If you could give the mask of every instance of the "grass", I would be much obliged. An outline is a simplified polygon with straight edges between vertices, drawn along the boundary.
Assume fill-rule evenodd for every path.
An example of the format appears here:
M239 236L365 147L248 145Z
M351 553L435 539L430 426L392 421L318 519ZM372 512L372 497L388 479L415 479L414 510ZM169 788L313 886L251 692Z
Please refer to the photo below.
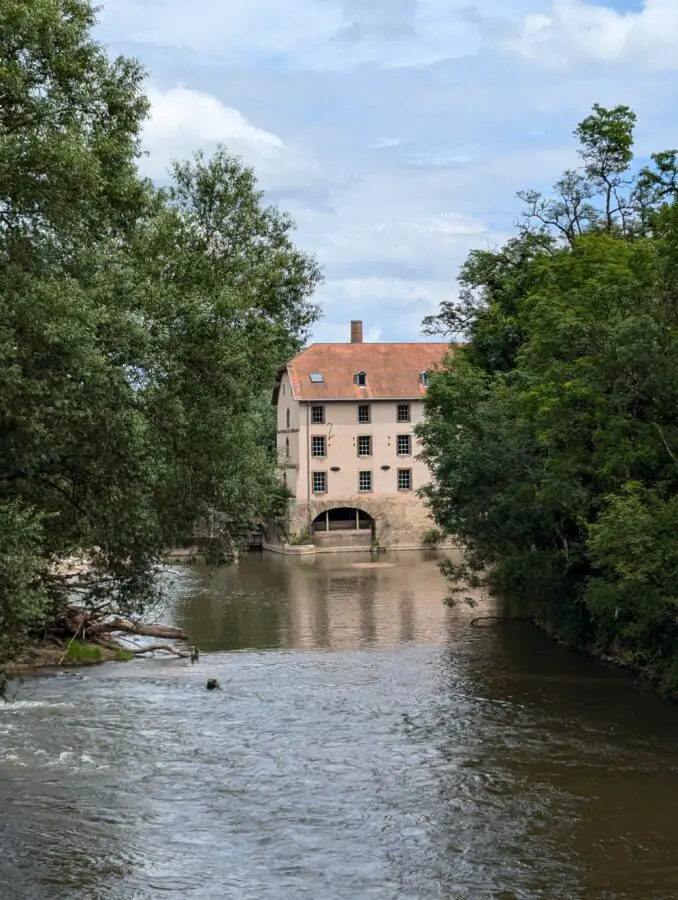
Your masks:
M97 661L101 661L101 652L100 648L77 639L74 639L69 643L66 655L66 660L71 663L84 663Z
M136 658L134 653L129 650L120 648L116 650L116 660L124 662L132 661Z

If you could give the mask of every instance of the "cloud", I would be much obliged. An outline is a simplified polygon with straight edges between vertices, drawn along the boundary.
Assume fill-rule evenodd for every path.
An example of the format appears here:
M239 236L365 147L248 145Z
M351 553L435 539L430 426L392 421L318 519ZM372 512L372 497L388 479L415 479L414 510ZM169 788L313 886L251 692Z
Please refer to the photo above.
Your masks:
M253 166L265 187L272 189L283 185L291 189L302 183L307 184L318 172L318 166L299 149L285 143L279 135L254 125L237 109L225 105L214 96L180 86L163 91L151 85L147 90L151 105L151 115L144 132L144 146L150 155L142 161L141 167L145 175L161 180L167 173L173 159L190 158L198 147L209 156L219 144L224 144L230 153L242 157L246 164Z
M226 62L250 68L273 63L289 70L348 71L373 64L387 69L427 67L443 61L473 58L485 51L507 51L550 66L627 60L646 67L678 68L678 56L674 50L678 34L678 3L674 0L645 0L641 11L618 11L609 4L572 0L471 0L290 0L288 4L275 0L234 0L226 5L213 0L144 0L117 0L103 18L103 35L108 42L132 41L142 45L191 50L205 60Z
M527 59L551 66L560 67L590 63L613 63L626 62L650 69L678 69L678 55L675 50L678 39L678 3L674 0L644 0L642 11L618 11L606 5L588 3L583 0L555 0L550 11L526 16L519 34L506 41L506 47Z
M578 165L572 130L597 101L606 107L626 103L639 114L637 145L642 155L678 145L676 59L678 0L417 0L232 0L227 4L214 0L113 0L104 7L98 37L114 51L140 56L151 72L153 115L143 139L152 156L143 162L147 173L162 179L171 157L185 158L201 147L209 155L219 142L253 166L269 201L291 212L298 224L295 243L316 255L326 270L326 282L317 295L325 313L315 337L346 341L349 318L363 318L366 334L380 334L383 340L417 340L422 317L456 294L458 270L471 248L498 246L512 233L521 208L515 192L528 186L547 192L565 168Z
M391 138L387 137L383 137L368 145L369 149L376 150L388 149L400 146L402 143L402 139L395 137Z
M427 65L446 59L462 57L476 53L482 39L477 20L468 15L469 0L290 0L288 4L275 0L233 0L227 4L212 0L194 0L189 5L183 0L115 0L104 13L102 33L107 42L131 41L144 46L156 45L176 49L189 49L201 56L251 67L274 60L288 68L319 71L343 71L374 64L391 68ZM475 0L479 10L491 10L492 0Z
M190 48L198 53L210 54L251 65L255 59L283 53L300 53L328 40L344 26L344 16L336 4L309 0L293 0L288 4L275 0L235 0L225 3L214 0L193 0L189 4L183 0L115 0L104 9L103 32L107 41L125 41L176 48Z
M444 286L435 281L421 280L414 284L406 280L391 278L366 277L341 279L330 282L326 287L326 293L332 301L332 308L340 307L341 316L328 316L316 329L315 339L319 341L347 341L350 319L362 319L365 324L365 340L417 340L420 334L422 317L435 311L442 299L449 299L450 291L455 286L448 284ZM389 319L396 319L401 327L395 331L390 324Z
M419 4L417 0L369 0L336 0L348 23L341 33L342 37L349 41L360 40L370 36L385 37L395 37L412 32Z

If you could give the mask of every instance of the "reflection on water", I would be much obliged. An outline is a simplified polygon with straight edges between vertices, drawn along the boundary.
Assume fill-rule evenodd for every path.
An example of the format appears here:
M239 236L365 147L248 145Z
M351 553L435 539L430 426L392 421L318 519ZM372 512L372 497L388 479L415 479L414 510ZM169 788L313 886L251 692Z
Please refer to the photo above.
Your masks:
M448 900L675 900L678 894L674 831L678 813L678 710L636 690L630 677L568 652L523 623L470 626L471 618L494 611L485 601L477 610L444 607L445 586L433 562L413 553L365 569L364 557L328 556L314 562L254 556L229 571L186 570L178 579L174 615L203 651L198 665L172 659L108 665L70 677L34 680L21 688L17 703L0 708L0 900L154 900L166 896L192 900L363 900ZM209 694L203 686L208 676L218 677L224 691Z
M236 567L210 572L200 568L187 572L184 586L185 597L176 616L196 644L206 650L267 649L312 650L342 650L393 646L403 643L439 643L450 619L449 611L443 602L448 592L435 564L435 555L404 554L391 556L389 562L366 563L364 554L320 555L316 560L298 559L274 555L263 557L250 556Z

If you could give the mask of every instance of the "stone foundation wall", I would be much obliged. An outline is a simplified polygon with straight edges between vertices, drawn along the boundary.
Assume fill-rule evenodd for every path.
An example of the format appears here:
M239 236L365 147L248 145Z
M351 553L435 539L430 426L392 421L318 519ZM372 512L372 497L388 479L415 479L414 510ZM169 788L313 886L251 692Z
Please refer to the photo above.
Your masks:
M318 552L324 551L331 552L335 552L339 550L369 550L371 547L371 532L368 530L338 530L327 532L315 532L313 536L313 542Z
M426 546L423 541L423 536L435 526L424 500L411 493L398 494L373 496L364 494L357 494L330 500L312 500L308 503L291 500L289 510L289 534L298 534L308 527L315 517L329 509L344 507L360 509L369 514L375 521L376 540L379 547L389 550L421 549ZM319 546L330 546L332 536L341 532L321 533L313 536ZM364 542L368 533L344 532L351 535L356 544ZM346 543L342 537L341 544Z

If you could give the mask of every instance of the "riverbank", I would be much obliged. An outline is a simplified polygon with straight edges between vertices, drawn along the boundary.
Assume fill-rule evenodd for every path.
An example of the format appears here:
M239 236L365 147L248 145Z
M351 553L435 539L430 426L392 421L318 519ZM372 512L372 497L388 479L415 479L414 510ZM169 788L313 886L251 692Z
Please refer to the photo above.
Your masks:
M0 680L36 674L45 669L65 668L95 665L112 661L129 661L148 654L165 653L181 658L190 658L191 654L166 641L185 642L188 637L181 628L160 624L151 624L112 615L104 610L92 611L67 604L52 622L41 626L14 659L0 664ZM164 643L148 643L147 638L161 639Z
M678 658L672 661L661 661L658 665L656 660L643 664L634 659L633 653L620 648L596 646L592 644L579 644L563 636L551 625L536 618L524 617L515 618L528 618L537 629L544 632L553 642L586 658L597 661L616 669L623 670L636 677L636 684L659 697L672 703L678 703L678 690L675 686L675 680L667 680L667 671L678 664Z
M16 660L0 667L0 676L13 678L37 675L43 670L49 670L97 665L113 661L127 662L136 659L134 652L121 646L116 648L103 647L86 641L76 640L65 646L60 643L51 642L37 643L26 649Z

